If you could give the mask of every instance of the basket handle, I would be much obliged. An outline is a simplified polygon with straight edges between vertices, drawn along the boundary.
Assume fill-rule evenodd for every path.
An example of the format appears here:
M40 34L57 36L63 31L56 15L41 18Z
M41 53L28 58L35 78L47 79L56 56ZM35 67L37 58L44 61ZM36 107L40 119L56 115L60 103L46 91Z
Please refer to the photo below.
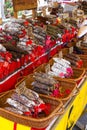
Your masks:
M61 107L62 110L58 112L51 114L50 116L54 117L60 115L62 115L64 113L64 109L62 105L62 109Z
M19 78L18 76L17 82L19 82L21 80L26 78L26 76L20 76Z
M78 78L78 80L82 79L85 75L86 72L84 68L83 71L82 75Z
M87 77L87 70L85 76Z
M71 96L77 96L79 94L80 90L81 89L76 86L76 90L78 91ZM86 74L83 78L86 79L87 78Z
M79 94L80 89L76 84L76 89Z
M78 95L80 91L78 88L77 89L76 93L73 93L72 96L73 97Z
M0 95L1 97L3 95L7 92L9 92L7 91L5 92L1 92Z

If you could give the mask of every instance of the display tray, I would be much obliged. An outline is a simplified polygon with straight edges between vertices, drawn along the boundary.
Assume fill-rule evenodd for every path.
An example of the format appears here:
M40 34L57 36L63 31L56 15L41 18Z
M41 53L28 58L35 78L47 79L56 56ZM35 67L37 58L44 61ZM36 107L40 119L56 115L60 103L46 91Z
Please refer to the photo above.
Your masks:
M40 95L40 98L43 99L44 102L50 104L51 106L50 112L49 115L45 116L47 117L42 117L34 118L29 116L25 116L17 114L16 114L5 109L3 108L9 105L6 103L6 99L10 97L14 92L14 90L9 90L11 91L6 92L2 95L0 97L0 116L4 117L5 118L14 122L16 122L23 125L30 126L36 128L43 128L47 127L54 118L54 117L59 115L63 113L62 106L62 102L59 100L52 99L51 97L47 97L44 95Z
M80 55L76 54L77 55L81 58L81 59L83 62L83 64L81 68L84 68L87 72L87 48L82 47L83 49L81 50L84 50L84 54L78 54ZM68 54L69 54L69 48L64 48L63 50L62 48L63 57ZM54 56L59 56L57 54Z
M62 78L67 80L69 81L73 81L77 83L77 84L81 81L85 74L85 69L83 68L72 68L73 70L73 76L72 76L68 78ZM45 72L46 67L49 63L50 67L52 66L54 62L52 58L51 61L50 59L48 63L45 63L41 65L34 70L34 72ZM62 79L58 77L57 77L54 78L58 79ZM56 57L57 57L57 55L53 56Z
M78 93L78 91L79 91L75 82L69 81L63 79L59 79L57 80L62 88L63 89L69 89L70 91L70 93L68 94L64 94L61 98L55 97L48 95L42 94L40 95L45 95L46 97L50 97L54 100L61 100L64 106L67 102L68 101L76 94L74 93ZM33 86L31 85L34 80L35 82L34 76L33 78L33 74L31 74L25 77L15 85L16 89L18 87L25 86L30 89L33 89Z

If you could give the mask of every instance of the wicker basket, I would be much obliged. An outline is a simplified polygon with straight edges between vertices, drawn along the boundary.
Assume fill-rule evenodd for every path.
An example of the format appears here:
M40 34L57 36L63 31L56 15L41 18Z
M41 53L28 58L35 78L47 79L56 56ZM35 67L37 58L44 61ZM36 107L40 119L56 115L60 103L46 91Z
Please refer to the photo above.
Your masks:
M64 87L66 89L70 89L71 93L70 94L65 96L61 98L59 98L51 97L55 100L56 99L57 101L57 99L62 101L64 105L68 100L69 100L73 97L71 96L74 96L75 90L78 94L77 86L75 82L70 81L63 79L58 79L58 81L61 87L63 88ZM30 89L33 89L33 85L32 87L31 83L36 80L34 79L33 75L34 74L32 74L28 75L25 79L24 77L24 81L22 80L21 81L17 83L15 87L17 87L21 85L23 85L23 81L25 84L25 86ZM47 97L50 97L48 94ZM43 95L43 94L42 93L42 95Z
M84 56L86 55L81 55L80 58L82 59L83 63L82 69L83 67L87 72L87 57Z
M4 107L8 106L8 104L5 104L7 98L9 98L14 92L14 90L12 90L10 91L5 93L4 95L0 96L0 116L4 117L5 118L14 122L16 122L20 124L36 128L44 128L48 126L50 122L54 119L54 117L59 115L63 113L65 111L60 111L62 107L62 102L60 100L56 100L49 97L43 96L45 95L40 95L40 96L43 100L45 103L49 103L51 104L51 108L50 113L48 116L44 117L37 118L29 117L24 116L17 114L14 113L4 109Z
M80 47L81 49L84 53L85 54L75 54L80 56L81 55L83 55L87 57L87 48L83 47ZM66 48L62 49L63 54L68 54L69 52L69 48Z
M67 44L69 45L66 45L70 48L71 47L77 46L76 45L78 41L73 40L75 41L72 42ZM81 46L79 47L84 53L84 55L87 55L87 48L85 47L81 44Z
M84 53L84 55L87 55L87 48L85 47L80 46L82 47L80 47L81 49Z
M76 81L74 82L79 83L80 79L81 81L82 79L85 74L85 69L83 68L73 68L73 72L74 72L73 76L69 78L65 78L69 81ZM34 72L45 72L45 69L47 65L47 63L43 64L34 70ZM54 62L52 58L50 61L49 59L49 63L51 67L52 66ZM62 78L56 77L54 78L59 79L60 79ZM54 56L57 57L57 55Z
M0 92L0 96L4 94L6 92L2 92L1 94Z
M87 55L81 55L83 54L79 55L79 56L83 62L83 64L82 68L86 70L87 72ZM68 54L69 53L69 49L67 48L63 48L65 49L62 49L63 56ZM56 54L55 57L58 57L58 54ZM86 49L85 53L87 51Z

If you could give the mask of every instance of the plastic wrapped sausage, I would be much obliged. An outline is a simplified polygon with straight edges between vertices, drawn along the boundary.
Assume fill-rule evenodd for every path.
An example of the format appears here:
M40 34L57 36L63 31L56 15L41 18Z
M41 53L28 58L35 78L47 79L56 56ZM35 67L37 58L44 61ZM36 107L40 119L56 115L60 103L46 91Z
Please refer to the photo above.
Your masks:
M19 94L21 94L27 97L28 99L33 100L37 100L39 97L39 95L35 92L23 86L20 86L16 88L16 92Z
M30 111L28 107L25 106L19 102L14 100L10 98L8 98L7 101L7 103L14 107L23 112L29 112Z
M49 86L45 84L39 83L41 82L34 81L32 84L33 86L39 89L42 89L44 92L44 90L51 91L54 89L53 86Z
M11 95L11 97L12 99L17 101L23 104L28 107L30 107L35 106L35 102L26 98L25 96L17 94L18 93L15 93Z
M44 84L50 85L51 86L55 84L57 82L52 78L45 78L37 76L35 76L35 80Z
M23 115L23 112L13 107L5 107L6 110L13 112L17 114Z

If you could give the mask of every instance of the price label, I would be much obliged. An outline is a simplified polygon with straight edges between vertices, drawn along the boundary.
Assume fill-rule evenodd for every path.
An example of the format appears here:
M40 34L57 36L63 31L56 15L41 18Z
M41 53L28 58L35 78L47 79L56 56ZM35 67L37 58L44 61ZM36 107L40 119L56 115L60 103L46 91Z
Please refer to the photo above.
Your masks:
M63 58L63 54L61 50L59 53L59 58Z
M76 43L77 48L78 47L81 47L81 41L80 41Z
M29 26L27 30L27 35L32 38L33 36L34 38L33 34L33 30L31 26Z
M23 82L23 83L19 85L16 89L16 91L19 95L20 94L24 93L26 89L25 84L25 82Z
M69 51L70 54L73 53L73 47L71 47L70 46Z
M50 64L48 64L47 66L46 64L45 71L47 74L50 70Z

